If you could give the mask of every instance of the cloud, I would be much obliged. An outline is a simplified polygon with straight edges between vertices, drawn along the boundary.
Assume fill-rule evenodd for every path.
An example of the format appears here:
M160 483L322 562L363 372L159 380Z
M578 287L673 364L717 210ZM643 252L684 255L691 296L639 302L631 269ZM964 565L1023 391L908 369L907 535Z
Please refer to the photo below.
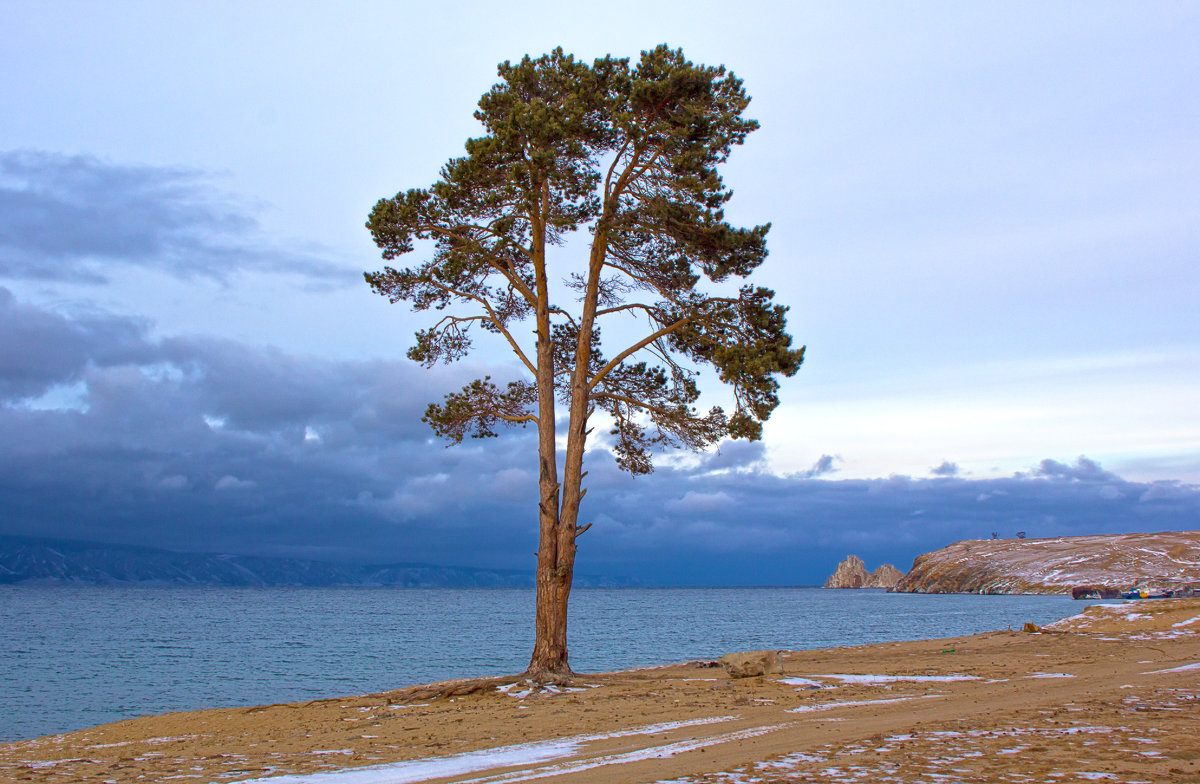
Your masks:
M0 400L39 396L57 385L78 382L87 366L105 366L138 358L144 350L147 324L139 320L102 314L69 316L19 303L8 289L0 287L0 353Z
M955 476L920 479L898 476L873 479L833 480L775 476L765 472L739 476L702 475L679 468L665 468L635 482L637 491L629 491L629 483L603 469L604 455L593 455L590 501L602 498L603 518L622 521L619 527L596 524L592 547L604 544L609 553L592 553L611 571L623 566L668 582L701 584L719 574L731 580L777 584L821 583L838 561L853 552L874 565L887 561L906 569L916 555L962 539L987 538L995 531L1008 538L1023 530L1033 537L1195 528L1195 514L1200 511L1200 487L1171 483L1150 485L1114 478L1102 483L1082 482L1070 476L1035 477L1031 474L991 479L968 479ZM701 538L694 529L696 506L681 504L680 488L691 488L691 501L721 497L720 509L707 504L702 516L711 529Z
M273 250L263 242L257 222L248 212L213 189L201 172L179 168L111 164L89 156L69 156L37 151L0 152L0 276L12 278L106 282L106 270L117 264L154 269L183 278L206 277L223 280L238 270L254 269L295 274L326 282L351 282L357 275L306 252Z
M665 509L691 514L706 513L714 510L728 508L733 502L733 498L725 492L721 491L710 493L691 491L687 491L681 498L669 501L665 505Z
M155 338L145 322L102 312L62 313L21 303L0 288L0 323L8 334L26 335L43 359L8 351L0 365L0 533L120 542L187 550L289 555L359 562L419 562L530 569L537 542L536 433L528 428L446 449L419 420L427 403L460 386L470 368L424 370L409 362L324 360L201 337ZM580 541L579 571L672 584L819 584L847 553L906 568L916 555L956 540L1027 531L1030 537L1193 528L1200 514L1200 487L1174 482L1127 482L1084 456L1069 465L1049 458L1027 473L994 479L888 477L838 480L826 478L838 458L826 455L804 474L783 477L763 470L726 470L759 465L761 444L724 444L720 454L695 461L668 461L652 475L634 478L618 470L610 452L598 446L587 454L588 492L579 521L596 523ZM77 390L78 404L54 406L43 393L69 384Z
M256 486L255 482L247 480L243 480L231 475L226 475L215 481L214 489L218 491L233 490L251 488Z
M957 464L949 461L943 461L941 464L930 469L930 473L935 476L944 477L950 477L957 476L959 472L959 468Z
M813 464L811 468L798 474L799 478L809 479L831 474L838 470L834 465L834 461L841 461L840 457L824 454Z
M1097 463L1083 456L1079 456L1073 466L1050 459L1042 460L1034 474L1039 477L1062 478L1085 482L1104 482L1116 479L1115 475L1103 470Z
M1152 504L1156 502L1181 502L1185 503L1190 500L1196 491L1195 487L1176 481L1157 481L1144 488L1138 499L1140 503Z
M765 446L762 441L748 441L726 440L719 444L717 450L705 456L702 463L704 470L709 471L732 470L757 470L765 466Z

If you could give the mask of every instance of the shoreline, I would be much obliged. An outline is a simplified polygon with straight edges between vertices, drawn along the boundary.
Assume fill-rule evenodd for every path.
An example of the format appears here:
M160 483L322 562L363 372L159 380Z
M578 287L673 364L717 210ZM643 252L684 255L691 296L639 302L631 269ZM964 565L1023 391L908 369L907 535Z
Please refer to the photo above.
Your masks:
M1200 741L1191 725L1200 711L1200 599L1167 599L1092 606L1037 633L998 631L963 637L782 653L784 675L730 680L724 670L695 662L579 676L572 688L537 690L513 677L444 682L374 694L278 705L165 714L0 746L0 777L16 781L132 782L139 780L308 782L315 773L330 784L515 781L531 778L586 782L677 781L688 784L729 784L769 773L789 781L919 781L947 765L961 781L1103 780L1168 782L1186 773L1200 780Z
M0 637L0 692L5 693L0 744L161 713L297 702L341 695L361 695L445 679L518 673L526 669L532 644L533 590L379 590L169 589L115 588L116 592L20 586L0 593L12 633ZM572 663L579 672L600 672L718 657L729 651L770 648L807 649L965 635L1035 622L1043 625L1081 610L1069 597L1023 596L928 596L814 589L709 588L684 590L592 589L579 591L573 601Z

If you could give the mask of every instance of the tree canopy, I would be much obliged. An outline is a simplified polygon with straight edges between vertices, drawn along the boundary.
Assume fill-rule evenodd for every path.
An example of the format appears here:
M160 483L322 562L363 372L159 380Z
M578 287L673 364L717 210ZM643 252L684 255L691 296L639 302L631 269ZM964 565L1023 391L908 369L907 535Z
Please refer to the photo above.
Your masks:
M635 474L650 473L655 453L668 448L702 449L727 438L759 439L763 423L778 404L778 377L796 374L804 357L786 332L786 310L768 289L745 281L765 260L768 224L741 229L726 222L723 209L732 196L717 169L759 124L742 116L750 101L739 79L724 68L692 64L678 50L663 45L643 53L636 64L609 56L587 64L561 51L498 66L500 81L480 99L476 116L486 133L465 143L466 154L445 163L435 184L378 201L366 224L388 262L420 249L425 259L407 268L388 267L364 276L375 292L420 311L436 311L432 324L418 332L408 357L429 367L467 356L477 330L502 338L529 374L501 386L484 377L430 405L424 418L437 434L453 441L495 435L497 424L537 425L539 437L539 528L537 639L529 673L542 677L567 676L566 611L579 525L585 447L594 422L604 418L610 430L609 445L620 468ZM699 410L699 372L707 366L732 392L731 411L719 405ZM566 408L566 447L560 475L556 447L558 405ZM601 326L618 325L609 335L635 335L621 343L602 339ZM584 252L568 239L585 230L591 236Z

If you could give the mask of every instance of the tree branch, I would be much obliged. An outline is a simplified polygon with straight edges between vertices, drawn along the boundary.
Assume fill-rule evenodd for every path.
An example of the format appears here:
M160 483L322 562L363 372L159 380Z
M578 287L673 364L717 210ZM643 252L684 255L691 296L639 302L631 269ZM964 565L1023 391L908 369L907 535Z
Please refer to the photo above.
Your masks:
M589 392L606 376L625 359L643 348L647 345L654 342L660 338L670 334L694 320L694 316L686 316L672 324L662 328L629 347L617 355L599 370L589 383L587 388Z
M521 348L509 330L504 325L490 302L478 295L460 290L434 280L430 279L427 284L463 299L469 299L478 303L487 310L489 316L458 317L448 316L437 323L439 325L448 318L457 320L468 321L477 320L492 324L508 341L513 351L530 372L536 374L536 368Z
M632 407L666 416L675 413L670 409L654 405L647 402L616 393L607 391L601 391L589 395L589 400L607 399L622 403Z

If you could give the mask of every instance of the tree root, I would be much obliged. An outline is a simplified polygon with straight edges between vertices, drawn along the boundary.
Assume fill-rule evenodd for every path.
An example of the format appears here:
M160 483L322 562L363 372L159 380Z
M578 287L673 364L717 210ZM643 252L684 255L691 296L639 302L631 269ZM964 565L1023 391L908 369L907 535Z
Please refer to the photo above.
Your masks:
M532 665L522 674L521 678L533 682L539 686L553 685L558 686L570 686L574 681L577 675L565 664L559 669L553 669Z
M400 701L437 699L488 692L500 686L519 682L523 676L497 676L478 678L449 680L405 688L386 693L390 699Z

